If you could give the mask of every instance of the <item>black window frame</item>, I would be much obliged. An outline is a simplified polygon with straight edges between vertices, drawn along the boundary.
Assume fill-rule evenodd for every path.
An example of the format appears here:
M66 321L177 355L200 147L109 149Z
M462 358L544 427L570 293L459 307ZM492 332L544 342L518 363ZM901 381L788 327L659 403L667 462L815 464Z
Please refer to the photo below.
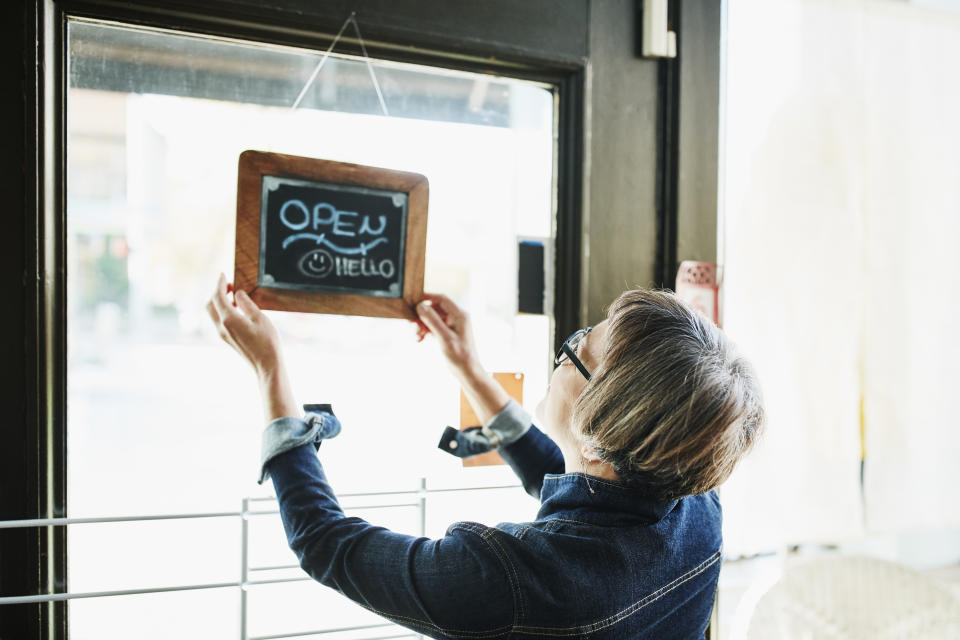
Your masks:
M9 302L8 315L0 321L6 351L14 352L10 345L23 346L13 359L16 379L0 395L9 408L9 423L0 452L0 520L66 517L67 292L66 287L66 164L67 20L74 17L321 50L328 46L346 15L340 4L357 5L361 22L363 3L331 3L331 13L306 20L287 2L274 2L268 7L232 1L183 3L164 0L150 3L109 0L43 0L15 2L12 11L22 18L7 35L7 46L17 48L24 65L7 71L11 86L22 91L21 133L8 153L6 165L16 164L16 145L23 149L20 167L5 166L1 183L20 196L13 201L22 204L22 218L12 222L2 246L9 258L23 267L4 275L3 290L22 294ZM457 47L441 46L427 34L409 33L407 38L379 37L376 31L364 29L367 49L371 57L539 81L555 87L557 114L555 281L553 296L553 340L556 347L579 326L581 279L581 218L584 141L585 59L564 53L553 57L494 42L470 42ZM66 592L66 526L0 530L0 596ZM0 606L0 638L68 638L67 604L65 600L32 604ZM346 36L338 45L338 51L360 53L356 42Z

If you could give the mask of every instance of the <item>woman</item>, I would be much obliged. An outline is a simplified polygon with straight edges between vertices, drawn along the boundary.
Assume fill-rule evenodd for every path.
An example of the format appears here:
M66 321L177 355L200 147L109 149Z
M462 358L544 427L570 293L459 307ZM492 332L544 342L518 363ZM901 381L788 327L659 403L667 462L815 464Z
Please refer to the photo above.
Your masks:
M316 454L320 440L339 431L339 424L328 410L301 419L288 382L276 329L243 291L236 292L234 303L223 275L207 308L223 339L245 357L257 373L266 413L261 476L273 479L289 544L310 576L384 617L433 638L482 639L511 638L703 638L714 599L720 564L720 507L715 491L755 440L764 419L759 390L748 363L734 353L720 330L669 292L627 290L611 305L606 321L575 333L563 346L545 397L536 410L543 433L481 366L467 315L445 296L429 295L417 307L420 337L433 335L484 425L482 429L444 441L448 451L496 448L542 505L534 522L489 527L471 522L454 523L439 540L401 535L342 513Z

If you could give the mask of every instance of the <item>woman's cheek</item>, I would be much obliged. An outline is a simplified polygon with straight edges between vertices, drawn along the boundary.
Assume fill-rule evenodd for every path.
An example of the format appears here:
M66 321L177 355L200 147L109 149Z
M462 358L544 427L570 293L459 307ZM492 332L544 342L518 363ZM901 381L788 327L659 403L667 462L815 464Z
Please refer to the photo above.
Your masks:
M542 425L543 419L543 415L542 411L544 400L546 398L542 398L536 406L535 411L535 417Z

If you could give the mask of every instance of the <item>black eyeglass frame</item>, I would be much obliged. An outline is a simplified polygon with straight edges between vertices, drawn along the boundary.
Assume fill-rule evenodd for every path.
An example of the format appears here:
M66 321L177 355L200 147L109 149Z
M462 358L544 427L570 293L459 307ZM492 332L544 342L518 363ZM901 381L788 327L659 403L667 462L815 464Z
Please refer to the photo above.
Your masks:
M591 378L591 374L577 356L575 350L579 344L593 328L591 325L575 332L565 340L555 357L555 365L561 365L567 358L571 361L586 379L589 382Z

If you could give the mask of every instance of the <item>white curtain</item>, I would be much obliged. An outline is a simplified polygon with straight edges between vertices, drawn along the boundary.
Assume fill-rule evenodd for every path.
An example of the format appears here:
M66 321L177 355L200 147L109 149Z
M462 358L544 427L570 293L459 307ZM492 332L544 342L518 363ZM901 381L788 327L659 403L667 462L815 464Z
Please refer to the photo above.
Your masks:
M767 437L722 489L727 552L750 553L795 543L848 541L873 531L956 525L960 520L960 501L950 495L960 479L960 430L949 402L952 389L960 389L960 357L952 331L960 311L960 280L953 266L960 214L960 16L869 0L735 0L728 9L721 261L724 265L722 313L725 329L759 369L769 415ZM861 428L866 442L866 492L860 486Z
M960 418L956 409L960 395L960 13L926 11L890 3L872 3L863 26L869 64L863 76L867 133L864 154L867 182L865 194L866 350L866 508L869 530L883 532L960 526Z

